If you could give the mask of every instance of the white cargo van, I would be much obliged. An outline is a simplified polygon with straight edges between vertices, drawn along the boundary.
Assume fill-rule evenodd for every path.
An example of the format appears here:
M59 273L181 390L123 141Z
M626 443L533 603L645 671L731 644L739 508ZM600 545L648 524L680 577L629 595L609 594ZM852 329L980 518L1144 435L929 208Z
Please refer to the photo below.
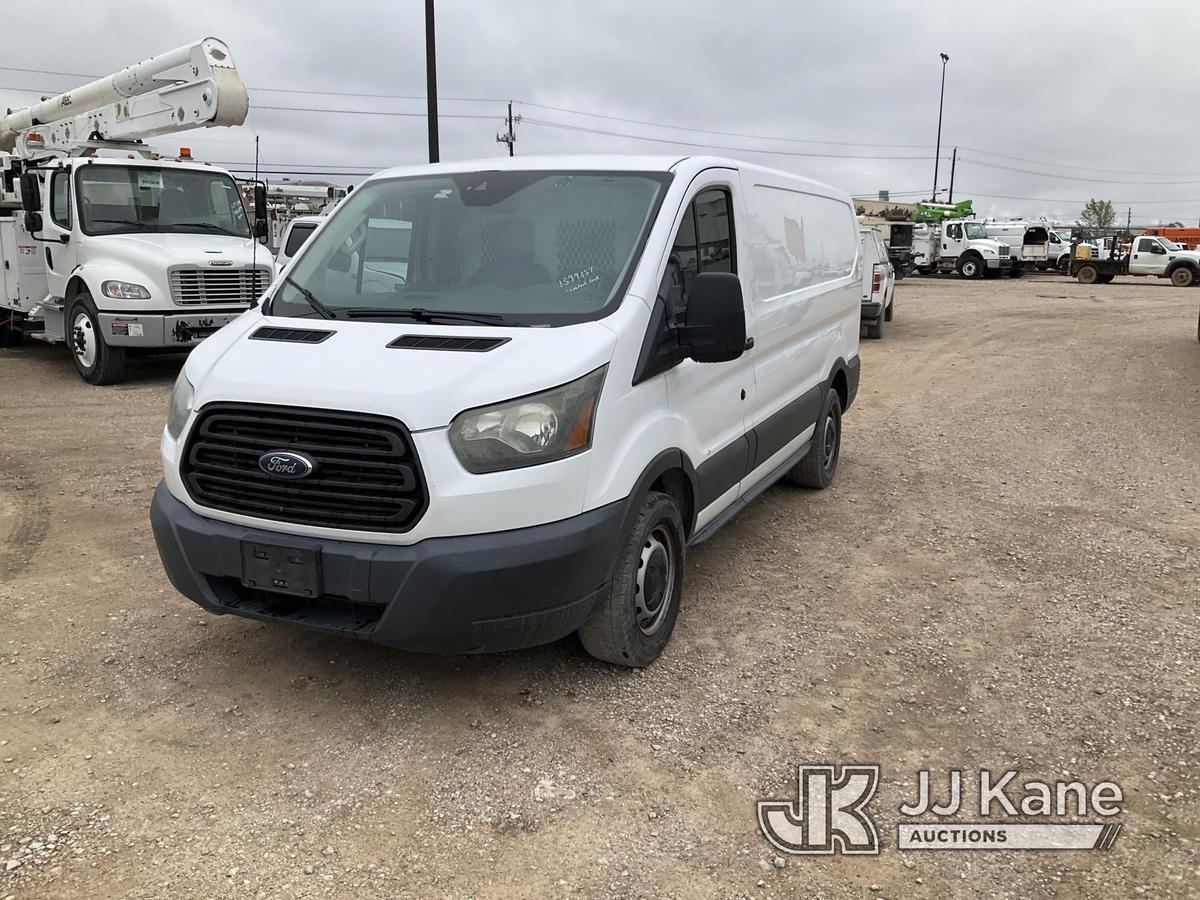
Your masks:
M779 478L813 489L830 485L838 464L843 417L858 391L861 263L854 205L843 192L782 172L713 158L533 157L391 170L367 180L332 213L256 308L200 345L178 377L161 446L164 475L150 514L166 572L179 590L209 611L276 621L408 648L458 652L501 650L552 641L576 631L591 654L621 665L646 666L664 650L680 610L685 548L705 539Z

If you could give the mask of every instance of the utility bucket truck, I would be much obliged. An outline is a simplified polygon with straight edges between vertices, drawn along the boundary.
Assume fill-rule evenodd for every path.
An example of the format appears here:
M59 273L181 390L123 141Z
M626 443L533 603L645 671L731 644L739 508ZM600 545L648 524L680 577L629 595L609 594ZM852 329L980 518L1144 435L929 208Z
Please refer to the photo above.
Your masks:
M952 219L939 224L918 225L914 228L913 247L914 263L922 274L932 274L936 272L957 272L961 277L974 278L1011 273L1013 264L1009 245L989 236L983 223L971 220Z
M242 124L249 106L246 91L224 42L208 37L0 118L0 344L14 343L23 336L69 346L81 377L95 385L122 380L127 350L138 348L190 348L251 307L273 278L273 260L257 239L266 233L264 188L255 186L255 222L249 220L235 179L226 170L193 162L186 147L176 157L162 158L143 141L193 128Z

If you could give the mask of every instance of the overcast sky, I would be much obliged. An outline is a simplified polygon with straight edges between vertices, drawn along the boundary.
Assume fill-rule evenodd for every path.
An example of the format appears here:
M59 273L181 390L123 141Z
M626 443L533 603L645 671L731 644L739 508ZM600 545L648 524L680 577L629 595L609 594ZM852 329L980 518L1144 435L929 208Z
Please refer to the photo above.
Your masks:
M1200 123L1193 86L1200 82L1200 3L1151 0L1076 3L913 2L716 0L437 0L442 159L481 158L507 152L496 140L507 98L519 101L518 154L586 152L714 153L785 168L863 195L890 189L894 199L926 198L932 189L941 52L949 53L939 187L949 187L951 148L959 147L954 197L973 199L982 215L1039 215L1073 222L1087 197L1111 199L1137 223L1179 220L1200 225ZM10 38L0 62L21 69L101 75L208 34L226 40L250 93L251 111L244 126L158 140L165 151L187 143L201 159L249 164L257 134L265 168L310 168L315 172L362 170L427 161L422 0L345 0L341 2L200 0L196 2L60 0L52 8L58 27L47 33L45 13L37 4L8 4L4 27ZM28 106L39 94L71 89L83 79L0 69L0 104ZM408 100L343 96L350 92L395 95ZM363 110L373 115L298 110Z

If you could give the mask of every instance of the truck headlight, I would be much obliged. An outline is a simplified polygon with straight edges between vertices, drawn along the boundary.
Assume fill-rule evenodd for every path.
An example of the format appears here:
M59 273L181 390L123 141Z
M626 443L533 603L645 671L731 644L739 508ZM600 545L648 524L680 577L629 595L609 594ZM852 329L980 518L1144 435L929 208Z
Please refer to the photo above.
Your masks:
M980 248L980 252L985 255L996 255L997 251L991 248L983 247L985 248Z
M172 438L177 440L181 434L192 409L194 394L193 386L182 369L175 382L171 395L169 405L169 413L166 428Z
M480 474L541 464L565 458L587 450L591 445L596 407L607 368L604 366L568 384L540 393L461 413L450 425L449 439L457 457L467 471Z
M139 284L115 280L106 280L101 285L101 293L105 296L113 299L134 300L143 300L150 299L151 295L147 288Z

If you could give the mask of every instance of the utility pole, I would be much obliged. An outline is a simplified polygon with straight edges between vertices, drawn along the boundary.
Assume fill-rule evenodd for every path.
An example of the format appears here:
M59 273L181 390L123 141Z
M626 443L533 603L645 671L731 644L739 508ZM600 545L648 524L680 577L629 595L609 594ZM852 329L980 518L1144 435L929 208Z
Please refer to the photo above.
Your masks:
M434 0L425 0L426 63L427 75L427 110L429 163L437 163L440 159L436 73L435 31L434 14Z
M510 100L507 105L506 130L497 134L496 141L507 145L508 149L508 154L510 157L514 156L514 147L516 140L516 131L514 126L522 120L520 114L514 117L512 109L512 103Z
M950 58L945 52L939 53L943 64L941 83L941 89L939 101L939 112L938 119L937 140L935 152L935 165L932 201L936 203L938 190L937 184L938 178L938 166L940 154L940 143L942 127L942 120L944 101L944 93L946 66Z
M1132 209L1130 205L1127 212L1127 219L1126 236L1129 237L1131 236Z
M957 147L955 147L952 154L952 163L949 187L948 203L953 204L953 196L955 175L957 154Z

